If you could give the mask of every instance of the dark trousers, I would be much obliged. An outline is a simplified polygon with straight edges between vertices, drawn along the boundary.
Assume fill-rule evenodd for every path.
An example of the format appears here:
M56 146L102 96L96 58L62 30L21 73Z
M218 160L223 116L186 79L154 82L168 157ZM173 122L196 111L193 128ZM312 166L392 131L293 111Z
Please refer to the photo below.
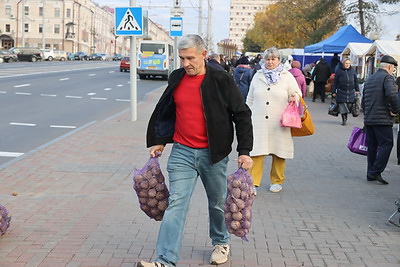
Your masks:
M393 145L393 133L392 126L374 125L376 126L366 126L366 143L368 148L367 159L367 174L379 174L383 172L387 165Z
M313 99L314 101L319 93L322 102L325 102L325 87L326 83L324 82L316 82L314 85Z

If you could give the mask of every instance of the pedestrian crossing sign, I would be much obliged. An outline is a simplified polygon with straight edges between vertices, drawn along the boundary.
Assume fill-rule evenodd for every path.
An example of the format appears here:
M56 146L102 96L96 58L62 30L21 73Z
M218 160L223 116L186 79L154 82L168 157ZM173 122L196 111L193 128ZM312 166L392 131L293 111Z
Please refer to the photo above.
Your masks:
M118 8L115 8L115 35L143 35L143 15L142 8L138 7L122 7Z

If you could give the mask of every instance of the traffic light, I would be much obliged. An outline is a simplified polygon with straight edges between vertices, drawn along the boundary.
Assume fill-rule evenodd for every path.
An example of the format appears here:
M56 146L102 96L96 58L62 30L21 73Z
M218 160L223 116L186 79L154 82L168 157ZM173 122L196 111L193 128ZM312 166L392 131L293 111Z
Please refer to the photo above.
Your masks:
M173 0L174 4L174 8L180 8L181 4L181 0Z

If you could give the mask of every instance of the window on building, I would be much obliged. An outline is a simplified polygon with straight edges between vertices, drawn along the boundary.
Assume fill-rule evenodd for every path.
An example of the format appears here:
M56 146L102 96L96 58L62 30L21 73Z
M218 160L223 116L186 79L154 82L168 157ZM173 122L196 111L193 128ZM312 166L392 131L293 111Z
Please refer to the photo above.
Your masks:
M25 15L29 15L29 6L25 6L24 9L24 13Z
M54 16L56 17L60 17L60 8L56 7L54 10Z
M11 6L10 5L6 5L5 8L5 13L6 15L10 15L11 13Z
M69 8L67 8L66 13L66 17L69 18L71 17L71 9Z
M11 29L10 24L6 24L5 27L5 32L9 33L10 31L11 33Z
M39 16L43 16L43 7L39 7Z
M43 33L43 25L41 24L39 24L39 33Z
M29 25L27 22L24 26L24 32L29 32Z
M54 32L55 34L59 34L60 32L60 25L59 24L55 24L54 27Z

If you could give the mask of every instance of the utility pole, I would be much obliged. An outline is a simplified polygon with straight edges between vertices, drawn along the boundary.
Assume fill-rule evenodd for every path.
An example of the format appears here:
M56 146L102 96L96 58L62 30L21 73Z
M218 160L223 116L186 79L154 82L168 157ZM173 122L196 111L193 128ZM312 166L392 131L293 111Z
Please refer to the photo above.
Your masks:
M130 36L130 85L131 107L131 121L136 121L137 119L137 60L136 53L137 55L136 48L136 36ZM135 8L136 4L136 0L130 0L130 6Z
M208 0L208 13L207 30L207 43L208 51L213 51L212 34L211 30L212 20L212 0Z
M45 49L45 0L42 0L42 49Z
M200 0L199 1L199 14L198 29L198 35L201 36L202 34L202 9L203 7L202 2L204 1Z

